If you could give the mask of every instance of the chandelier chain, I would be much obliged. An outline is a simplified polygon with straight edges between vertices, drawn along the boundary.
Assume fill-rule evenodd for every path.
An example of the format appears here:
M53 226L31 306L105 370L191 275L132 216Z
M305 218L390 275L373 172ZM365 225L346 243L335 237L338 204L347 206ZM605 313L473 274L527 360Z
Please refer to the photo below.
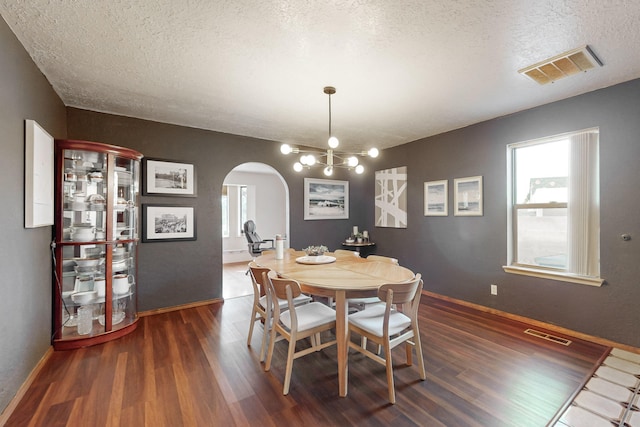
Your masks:
M329 137L333 136L332 135L332 118L331 99L331 95L330 93L328 94L329 100Z

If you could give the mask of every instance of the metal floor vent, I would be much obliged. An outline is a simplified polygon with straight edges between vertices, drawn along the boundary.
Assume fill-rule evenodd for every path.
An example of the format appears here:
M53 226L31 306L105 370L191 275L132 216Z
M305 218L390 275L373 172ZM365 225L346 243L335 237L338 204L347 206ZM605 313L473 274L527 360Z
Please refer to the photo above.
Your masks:
M602 62L587 45L583 47L569 51L535 64L517 71L542 85L573 75L583 72L596 67L602 66Z
M555 336L539 331L532 329L528 329L523 332L525 333L534 336L566 346L570 345L572 341L567 339Z

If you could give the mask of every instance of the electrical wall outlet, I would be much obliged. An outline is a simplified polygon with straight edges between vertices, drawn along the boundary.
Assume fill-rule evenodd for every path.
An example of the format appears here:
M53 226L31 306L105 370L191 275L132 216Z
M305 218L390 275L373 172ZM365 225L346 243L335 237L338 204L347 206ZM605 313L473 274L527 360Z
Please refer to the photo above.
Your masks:
M491 284L490 287L490 291L491 295L497 295L498 291L498 289L497 284Z

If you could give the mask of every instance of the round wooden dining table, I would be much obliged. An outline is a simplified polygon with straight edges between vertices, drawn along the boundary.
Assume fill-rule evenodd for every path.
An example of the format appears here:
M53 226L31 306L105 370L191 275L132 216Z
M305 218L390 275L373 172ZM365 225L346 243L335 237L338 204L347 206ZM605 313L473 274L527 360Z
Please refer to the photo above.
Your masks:
M284 258L279 260L275 258L275 252L264 254L256 259L257 265L273 270L281 277L298 281L301 285L302 291L309 294L334 298L336 313L336 332L338 363L339 395L344 398L347 394L348 378L348 317L347 298L376 296L378 287L386 283L395 283L408 281L414 278L415 274L411 270L391 263L376 261L371 261L348 254L338 255L331 253L325 253L325 257L317 260L330 262L315 264L313 258L305 256L305 252L297 251L285 251ZM333 261L326 257L335 257Z

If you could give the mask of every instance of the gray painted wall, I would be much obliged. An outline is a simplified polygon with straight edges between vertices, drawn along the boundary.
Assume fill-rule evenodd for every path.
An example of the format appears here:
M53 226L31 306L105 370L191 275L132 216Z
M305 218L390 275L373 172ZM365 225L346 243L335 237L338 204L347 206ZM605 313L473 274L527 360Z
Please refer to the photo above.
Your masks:
M51 324L51 260L49 245L52 239L52 226L29 229L24 229L24 119L34 119L54 137L64 137L66 133L65 108L49 84L4 21L0 18L0 136L0 169L2 173L0 221L2 225L2 237L0 245L0 269L3 273L0 282L0 412L5 408L34 367L50 346Z
M640 301L640 206L637 188L640 182L640 79L612 87L397 147L382 153L382 164L386 167L407 165L409 177L409 214L407 230L375 229L380 251L396 254L403 264L424 274L426 290L554 324L592 335L640 347L640 311L637 306ZM503 273L502 266L506 263L507 241L506 145L512 143L596 126L600 127L601 273L607 283L600 288ZM428 217L423 216L423 183L427 181L449 179L449 207L453 206L452 179L476 175L484 176L484 217L474 217ZM490 296L490 283L498 284L498 296ZM632 234L632 241L624 242L620 237L624 233ZM539 90L553 90L552 84ZM369 187L369 199L374 192Z

